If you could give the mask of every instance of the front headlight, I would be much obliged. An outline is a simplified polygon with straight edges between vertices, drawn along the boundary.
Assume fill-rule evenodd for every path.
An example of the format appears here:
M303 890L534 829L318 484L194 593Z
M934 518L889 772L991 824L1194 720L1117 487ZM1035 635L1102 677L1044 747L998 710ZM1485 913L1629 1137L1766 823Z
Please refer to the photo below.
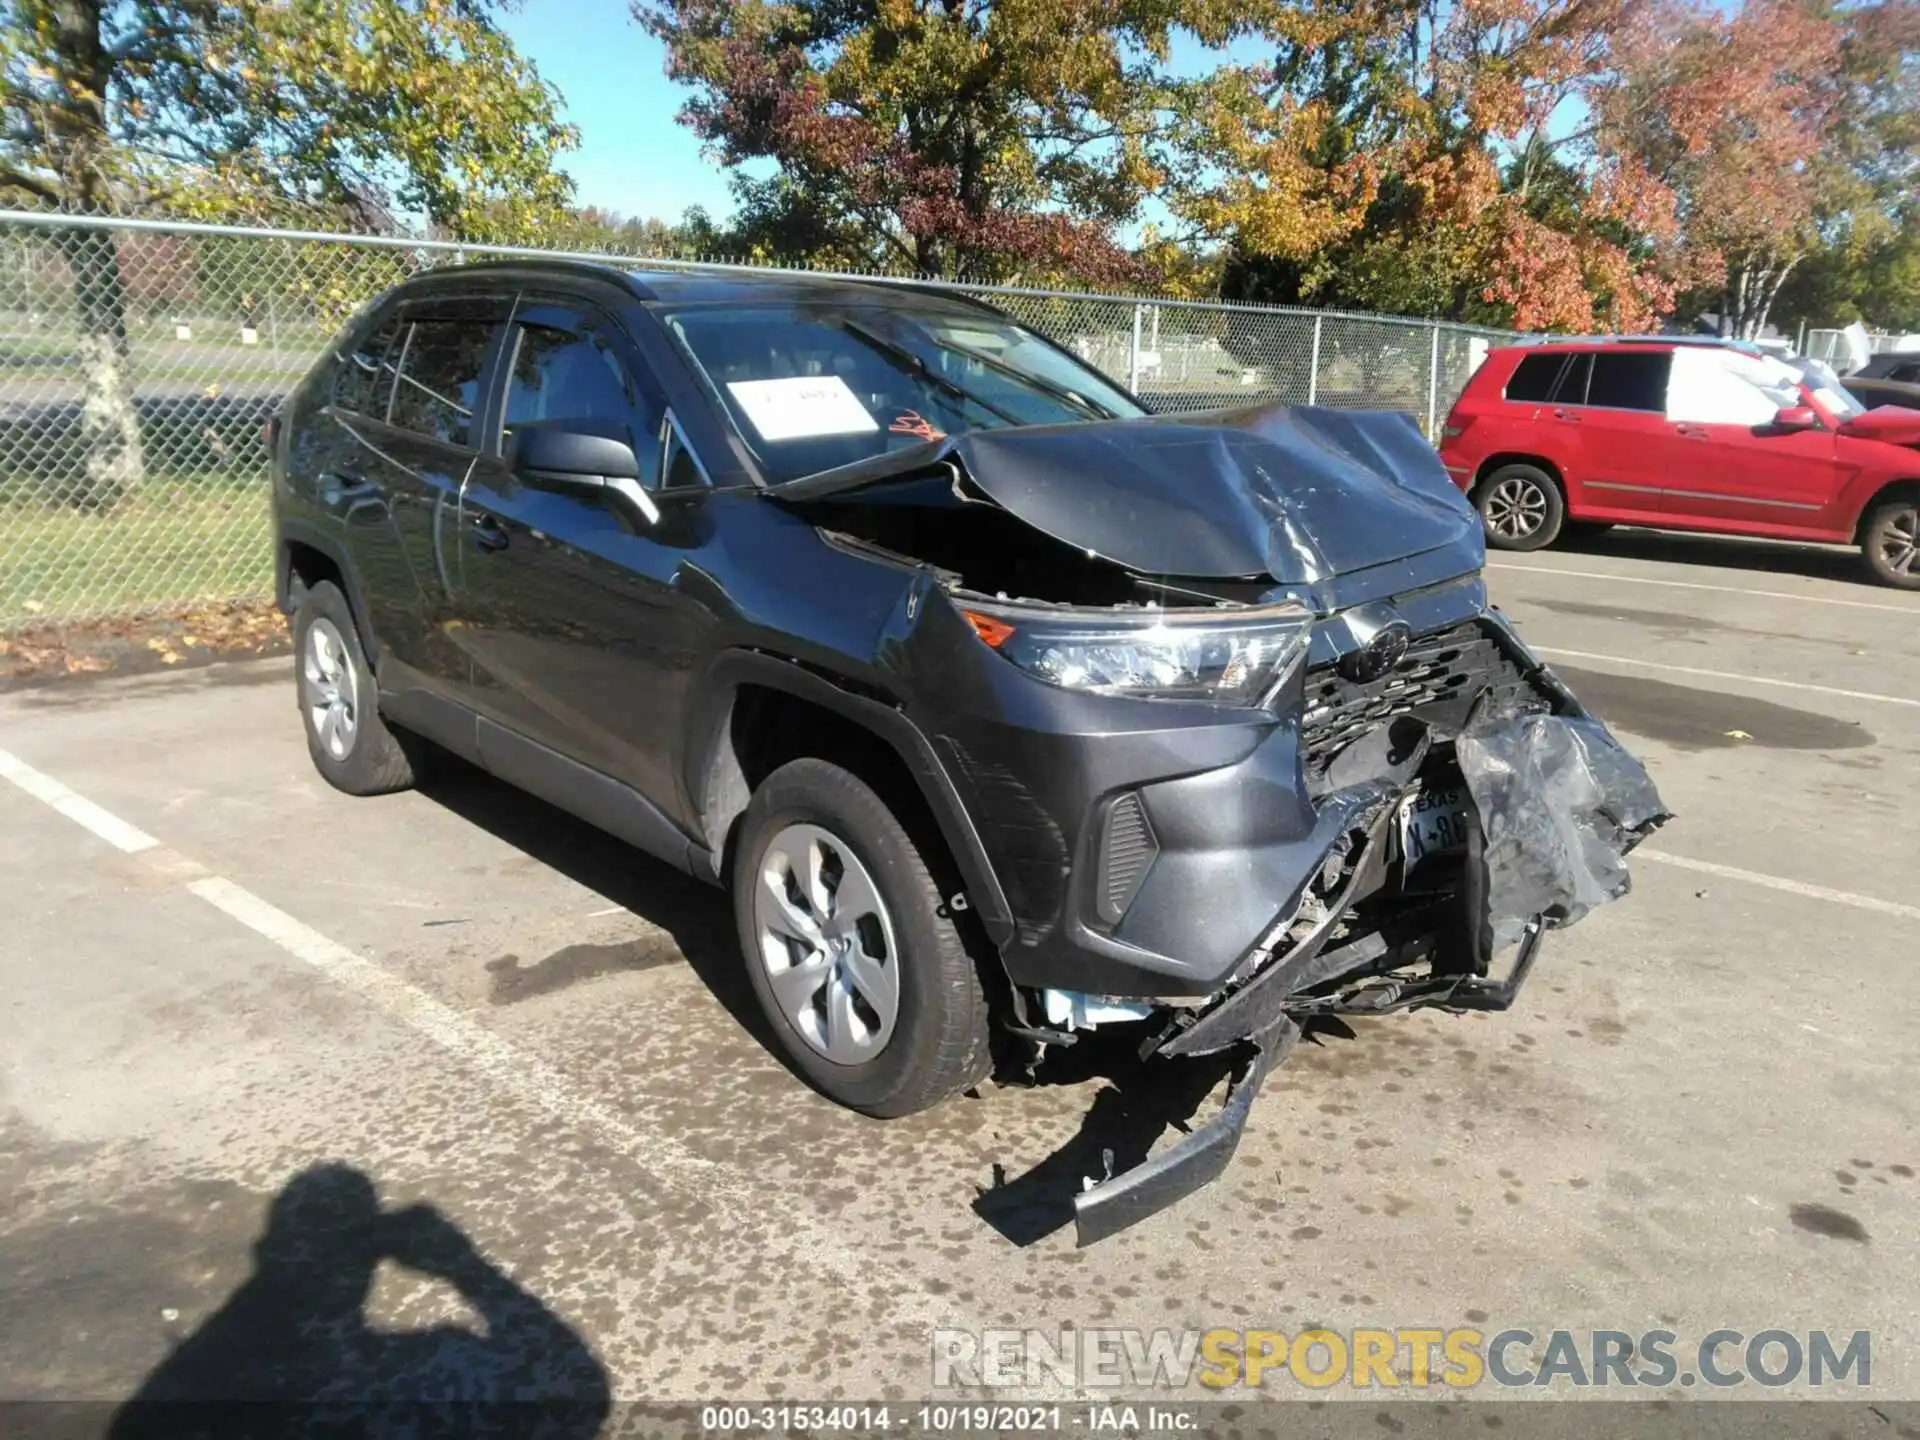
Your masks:
M1243 706L1258 706L1305 650L1311 634L1312 614L1304 607L1292 604L1233 611L1138 611L1124 619L1107 612L1069 614L1035 608L974 605L963 612L986 644L1036 678L1063 688L1139 698L1197 700Z

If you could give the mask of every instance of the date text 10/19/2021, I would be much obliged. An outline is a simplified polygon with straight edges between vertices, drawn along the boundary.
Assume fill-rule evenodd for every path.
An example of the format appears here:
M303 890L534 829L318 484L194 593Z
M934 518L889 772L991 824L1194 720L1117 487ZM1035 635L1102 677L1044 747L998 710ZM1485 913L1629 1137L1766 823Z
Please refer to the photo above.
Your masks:
M857 1435L897 1430L906 1433L986 1433L1082 1431L1097 1433L1177 1433L1198 1430L1201 1421L1193 1410L1173 1405L1133 1404L1016 1405L981 1403L894 1405L812 1405L787 1403L704 1406L700 1416L701 1430L722 1433L840 1432Z

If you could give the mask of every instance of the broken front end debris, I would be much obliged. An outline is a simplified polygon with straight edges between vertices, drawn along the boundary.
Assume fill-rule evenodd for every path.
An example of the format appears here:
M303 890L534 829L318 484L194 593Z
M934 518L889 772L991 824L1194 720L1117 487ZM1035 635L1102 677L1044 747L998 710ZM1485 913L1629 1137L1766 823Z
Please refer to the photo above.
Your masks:
M1404 716L1359 741L1375 772L1332 791L1320 803L1334 833L1322 862L1234 983L1202 1005L1175 1009L1150 1029L1141 1058L1234 1054L1222 1111L1165 1152L1078 1194L1073 1200L1079 1243L1090 1244L1131 1225L1218 1177L1232 1156L1256 1092L1313 1018L1437 1007L1457 1011L1509 1009L1527 979L1547 933L1628 892L1625 854L1669 817L1644 768L1543 669L1530 694L1484 690L1461 729L1450 735Z
M958 851L979 847L968 896L999 951L1011 998L1007 1029L1040 1056L1114 1022L1135 1025L1149 1061L1225 1060L1231 1076L1223 1112L1161 1155L1114 1177L1105 1164L1074 1203L1083 1244L1131 1224L1220 1174L1262 1080L1314 1018L1432 1007L1504 1010L1525 981L1546 934L1626 891L1625 854L1667 816L1644 771L1486 605L1481 524L1408 417L1271 406L1193 416L965 432L774 487L768 498L808 519L831 546L912 572L907 593L879 629L879 668L967 816L947 832Z

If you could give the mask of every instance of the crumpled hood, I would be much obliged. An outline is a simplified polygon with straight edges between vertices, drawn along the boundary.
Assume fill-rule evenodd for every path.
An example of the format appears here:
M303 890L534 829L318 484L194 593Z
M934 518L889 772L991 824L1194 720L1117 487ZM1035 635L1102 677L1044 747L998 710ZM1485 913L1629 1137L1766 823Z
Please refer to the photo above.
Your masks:
M972 484L1009 512L1055 538L1146 574L1216 578L1268 576L1284 585L1305 585L1464 542L1471 550L1460 570L1476 569L1485 555L1479 520L1409 416L1398 414L1274 405L1191 415L970 432L773 487L780 498L818 499L897 477L944 460L957 461Z
M1844 422L1841 427L1841 435L1912 447L1920 447L1920 410L1896 405L1888 405L1869 410Z

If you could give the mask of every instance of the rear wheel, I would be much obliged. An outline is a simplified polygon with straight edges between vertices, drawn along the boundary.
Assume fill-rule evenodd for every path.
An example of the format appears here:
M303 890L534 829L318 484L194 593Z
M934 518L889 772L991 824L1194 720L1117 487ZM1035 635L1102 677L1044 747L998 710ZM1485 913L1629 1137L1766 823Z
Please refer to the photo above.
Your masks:
M1901 588L1920 589L1920 496L1886 502L1876 507L1866 520L1862 543L1863 554L1875 576L1883 583Z
M312 761L323 778L337 789L358 796L380 795L410 787L414 779L414 761L400 739L384 722L378 711L377 687L346 598L332 582L322 581L308 589L294 617L299 708Z
M977 970L920 849L883 800L855 774L822 760L806 757L778 768L757 788L745 813L731 881L737 927L755 995L790 1061L821 1091L846 1107L891 1118L923 1110L985 1078L990 1067L988 1006Z
M1550 545L1560 532L1565 519L1565 505L1558 486L1551 476L1537 466L1515 463L1498 468L1477 487L1475 503L1484 523L1488 546L1511 551L1530 551Z

